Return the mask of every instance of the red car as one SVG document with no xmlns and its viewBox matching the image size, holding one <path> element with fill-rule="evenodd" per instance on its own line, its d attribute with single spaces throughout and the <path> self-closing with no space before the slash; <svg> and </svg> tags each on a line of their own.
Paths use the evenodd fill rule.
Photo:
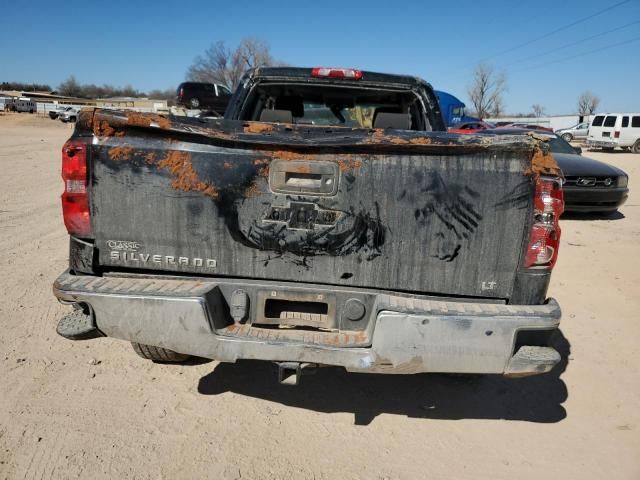
<svg viewBox="0 0 640 480">
<path fill-rule="evenodd" d="M 493 126 L 484 122 L 480 121 L 475 121 L 471 122 L 463 122 L 455 125 L 449 128 L 448 132 L 452 133 L 456 133 L 469 134 L 478 132 L 484 130 L 493 128 Z"/>
<path fill-rule="evenodd" d="M 541 130 L 550 132 L 554 132 L 552 128 L 544 127 L 540 125 L 535 124 L 521 123 L 513 123 L 505 125 L 504 125 L 497 128 L 521 128 L 533 130 Z"/>
</svg>

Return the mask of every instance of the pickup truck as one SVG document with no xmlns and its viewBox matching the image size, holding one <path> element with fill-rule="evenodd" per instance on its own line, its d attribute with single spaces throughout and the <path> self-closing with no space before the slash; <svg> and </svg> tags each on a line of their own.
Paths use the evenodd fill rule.
<svg viewBox="0 0 640 480">
<path fill-rule="evenodd" d="M 274 67 L 249 70 L 231 100 L 224 119 L 210 120 L 101 109 L 82 110 L 73 134 L 62 149 L 63 217 L 70 236 L 69 267 L 54 283 L 54 295 L 75 308 L 58 323 L 58 334 L 73 340 L 107 336 L 129 341 L 141 356 L 156 361 L 180 361 L 194 355 L 224 362 L 253 359 L 277 362 L 281 382 L 296 383 L 302 373 L 317 366 L 340 366 L 351 372 L 403 373 L 440 372 L 521 376 L 548 372 L 561 358 L 549 343 L 561 320 L 558 303 L 545 295 L 558 252 L 563 201 L 561 173 L 545 141 L 530 135 L 460 135 L 447 133 L 432 86 L 419 78 L 347 69 Z"/>
</svg>

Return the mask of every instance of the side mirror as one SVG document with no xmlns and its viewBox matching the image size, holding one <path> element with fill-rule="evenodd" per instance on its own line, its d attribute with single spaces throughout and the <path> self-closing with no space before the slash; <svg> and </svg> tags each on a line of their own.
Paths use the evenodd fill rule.
<svg viewBox="0 0 640 480">
<path fill-rule="evenodd" d="M 582 153 L 582 148 L 580 147 L 573 147 L 576 153 L 576 154 L 581 155 Z"/>
</svg>

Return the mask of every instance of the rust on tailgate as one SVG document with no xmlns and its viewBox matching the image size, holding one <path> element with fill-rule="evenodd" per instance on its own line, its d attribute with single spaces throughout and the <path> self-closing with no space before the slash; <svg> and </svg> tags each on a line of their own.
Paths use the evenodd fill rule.
<svg viewBox="0 0 640 480">
<path fill-rule="evenodd" d="M 113 147 L 109 149 L 108 153 L 111 160 L 117 160 L 115 161 L 124 160 L 129 160 L 133 152 L 133 148 L 125 146 L 116 146 L 118 147 Z"/>
<path fill-rule="evenodd" d="M 562 172 L 556 161 L 552 155 L 548 150 L 544 150 L 537 144 L 531 155 L 531 164 L 525 172 L 526 175 L 538 176 L 542 174 L 557 176 L 562 176 Z"/>
<path fill-rule="evenodd" d="M 200 180 L 193 166 L 190 153 L 183 151 L 169 151 L 164 159 L 157 162 L 158 167 L 164 169 L 169 172 L 173 179 L 170 186 L 175 189 L 187 192 L 200 192 L 212 198 L 217 198 L 219 194 L 215 186 L 207 183 Z"/>
</svg>

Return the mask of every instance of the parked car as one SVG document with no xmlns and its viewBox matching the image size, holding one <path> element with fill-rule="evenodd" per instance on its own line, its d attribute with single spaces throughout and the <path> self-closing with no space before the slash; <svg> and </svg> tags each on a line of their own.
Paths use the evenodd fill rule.
<svg viewBox="0 0 640 480">
<path fill-rule="evenodd" d="M 478 132 L 484 130 L 493 128 L 493 126 L 489 124 L 482 121 L 474 121 L 470 122 L 462 122 L 455 125 L 449 128 L 448 131 L 451 133 L 458 133 L 469 134 Z"/>
<path fill-rule="evenodd" d="M 71 122 L 75 122 L 77 119 L 78 114 L 81 108 L 82 107 L 70 107 L 70 108 L 64 110 L 64 111 L 60 112 L 58 117 L 60 121 L 64 123 Z"/>
<path fill-rule="evenodd" d="M 563 185 L 564 192 L 565 212 L 593 212 L 612 213 L 625 203 L 628 197 L 628 177 L 626 173 L 618 168 L 597 160 L 582 156 L 581 148 L 572 146 L 556 134 L 537 130 L 536 134 L 548 137 L 551 151 L 564 176 Z M 530 132 L 524 129 L 497 129 L 484 131 L 483 133 L 512 134 L 525 134 Z"/>
<path fill-rule="evenodd" d="M 58 119 L 61 113 L 69 110 L 74 107 L 68 106 L 60 106 L 55 109 L 48 112 L 49 117 L 53 120 Z"/>
<path fill-rule="evenodd" d="M 223 116 L 231 96 L 231 92 L 227 87 L 218 84 L 197 82 L 184 82 L 178 86 L 177 93 L 177 103 L 192 109 L 204 109 L 213 110 Z"/>
<path fill-rule="evenodd" d="M 506 128 L 508 129 L 519 128 L 531 130 L 538 130 L 550 132 L 553 132 L 553 129 L 536 124 L 523 123 L 515 122 L 517 123 L 512 123 L 500 126 L 499 128 Z"/>
<path fill-rule="evenodd" d="M 563 208 L 560 171 L 549 156 L 533 154 L 548 149 L 537 139 L 521 135 L 497 139 L 448 134 L 432 86 L 419 78 L 347 69 L 278 67 L 251 69 L 240 82 L 223 120 L 209 120 L 205 129 L 199 119 L 100 109 L 81 113 L 73 134 L 62 150 L 63 216 L 70 238 L 69 268 L 55 281 L 54 293 L 64 304 L 77 306 L 58 323 L 58 333 L 69 339 L 109 336 L 132 342 L 138 355 L 158 361 L 180 361 L 194 355 L 226 362 L 248 359 L 277 362 L 280 380 L 295 383 L 303 369 L 330 364 L 359 372 L 384 373 L 448 372 L 453 373 L 494 373 L 517 377 L 548 372 L 561 358 L 550 342 L 560 322 L 559 304 L 545 295 L 559 247 L 558 218 Z"/>
<path fill-rule="evenodd" d="M 554 132 L 567 142 L 569 142 L 575 139 L 586 139 L 588 134 L 589 128 L 589 122 L 582 122 L 571 127 L 557 130 Z"/>
<path fill-rule="evenodd" d="M 599 114 L 594 117 L 587 139 L 587 145 L 594 147 L 598 147 L 609 150 L 619 147 L 630 149 L 635 153 L 640 153 L 640 113 L 608 113 L 606 114 Z"/>
</svg>

